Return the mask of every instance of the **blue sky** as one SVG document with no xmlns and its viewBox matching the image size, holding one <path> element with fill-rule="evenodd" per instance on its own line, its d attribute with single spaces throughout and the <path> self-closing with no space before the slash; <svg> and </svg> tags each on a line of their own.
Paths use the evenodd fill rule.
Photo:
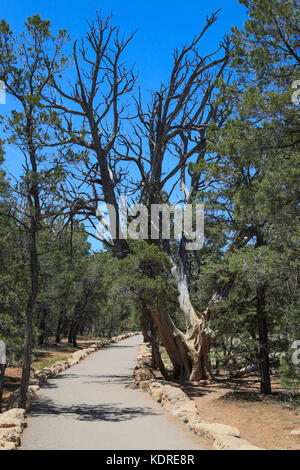
<svg viewBox="0 0 300 470">
<path fill-rule="evenodd" d="M 242 26 L 246 16 L 246 8 L 235 0 L 210 0 L 209 2 L 201 0 L 188 0 L 184 2 L 177 0 L 154 0 L 145 2 L 134 0 L 107 0 L 103 1 L 89 0 L 85 1 L 79 0 L 42 0 L 38 1 L 30 0 L 11 0 L 2 3 L 0 17 L 5 19 L 15 32 L 19 32 L 28 16 L 38 13 L 45 19 L 50 19 L 54 29 L 62 28 L 67 29 L 73 39 L 82 36 L 86 30 L 86 19 L 93 19 L 96 9 L 102 10 L 105 15 L 113 13 L 115 23 L 120 25 L 123 31 L 128 32 L 138 30 L 128 52 L 130 62 L 135 62 L 137 69 L 140 73 L 140 79 L 144 87 L 150 88 L 160 81 L 168 73 L 171 55 L 171 51 L 177 46 L 188 41 L 198 32 L 205 21 L 206 16 L 222 7 L 218 21 L 208 33 L 204 42 L 203 48 L 211 51 L 211 44 L 217 45 L 222 36 L 230 31 L 232 25 Z"/>
<path fill-rule="evenodd" d="M 229 33 L 232 26 L 242 27 L 246 17 L 246 8 L 235 0 L 211 0 L 210 2 L 191 0 L 184 1 L 172 0 L 144 2 L 133 0 L 124 1 L 118 0 L 104 1 L 88 0 L 84 2 L 77 0 L 42 0 L 38 1 L 30 0 L 11 0 L 7 2 L 2 2 L 0 17 L 6 19 L 14 33 L 19 34 L 23 29 L 24 23 L 29 16 L 39 13 L 43 19 L 50 19 L 54 33 L 59 29 L 67 29 L 73 41 L 84 35 L 87 29 L 86 20 L 93 20 L 96 10 L 102 11 L 105 16 L 113 13 L 113 23 L 120 26 L 126 34 L 136 30 L 136 34 L 127 51 L 127 60 L 130 64 L 135 63 L 135 68 L 139 75 L 139 83 L 144 91 L 157 88 L 169 75 L 172 62 L 172 50 L 189 41 L 200 32 L 205 23 L 206 16 L 221 8 L 218 21 L 209 29 L 201 46 L 202 54 L 212 52 L 218 45 L 225 33 Z M 18 174 L 22 158 L 15 150 L 9 147 L 5 156 L 5 166 L 11 174 Z M 11 97 L 7 97 L 6 112 L 13 108 L 14 104 Z M 0 104 L 0 113 L 5 113 L 5 107 Z"/>
<path fill-rule="evenodd" d="M 120 0 L 88 0 L 84 2 L 80 0 L 42 0 L 38 1 L 30 0 L 10 0 L 1 4 L 0 17 L 6 20 L 15 34 L 19 34 L 23 29 L 24 23 L 29 16 L 38 13 L 45 19 L 50 19 L 54 32 L 60 29 L 67 29 L 72 40 L 82 37 L 87 29 L 86 20 L 93 20 L 97 9 L 102 11 L 104 15 L 108 15 L 112 12 L 114 16 L 113 23 L 120 26 L 126 34 L 136 30 L 136 35 L 126 51 L 126 58 L 129 64 L 135 63 L 135 69 L 139 76 L 139 83 L 143 91 L 159 88 L 160 83 L 168 77 L 172 63 L 172 52 L 174 48 L 190 41 L 201 29 L 205 23 L 206 16 L 221 8 L 218 20 L 206 34 L 201 47 L 203 53 L 212 51 L 219 43 L 224 35 L 230 32 L 230 28 L 234 25 L 242 27 L 246 17 L 246 8 L 235 0 L 211 0 L 210 2 L 191 0 L 182 1 L 174 0 L 143 2 L 135 0 L 124 1 Z M 6 153 L 6 167 L 12 172 L 17 171 L 18 165 L 16 154 Z M 7 102 L 6 109 L 0 104 L 0 114 L 14 107 L 13 98 L 6 96 Z"/>
</svg>

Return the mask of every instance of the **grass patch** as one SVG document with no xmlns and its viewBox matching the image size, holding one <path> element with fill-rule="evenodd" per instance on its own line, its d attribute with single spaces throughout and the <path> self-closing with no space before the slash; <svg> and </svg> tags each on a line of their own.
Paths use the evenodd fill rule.
<svg viewBox="0 0 300 470">
<path fill-rule="evenodd" d="M 68 358 L 64 356 L 65 357 L 57 357 L 53 359 L 47 359 L 40 361 L 34 361 L 32 364 L 32 366 L 36 369 L 42 369 L 46 367 L 50 367 L 56 363 L 57 362 L 62 361 L 66 361 Z"/>
</svg>

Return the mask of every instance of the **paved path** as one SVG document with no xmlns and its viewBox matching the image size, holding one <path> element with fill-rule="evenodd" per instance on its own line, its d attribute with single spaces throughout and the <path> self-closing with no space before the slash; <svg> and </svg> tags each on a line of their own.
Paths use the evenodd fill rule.
<svg viewBox="0 0 300 470">
<path fill-rule="evenodd" d="M 142 341 L 142 336 L 135 336 L 126 340 L 112 345 L 93 354 L 77 365 L 49 380 L 40 390 L 37 398 L 32 405 L 28 426 L 24 433 L 21 448 L 25 450 L 83 449 L 126 450 L 140 449 L 151 450 L 195 450 L 200 449 L 198 442 L 184 427 L 172 418 L 144 392 L 135 388 L 133 384 L 132 370 L 135 365 L 138 348 Z"/>
</svg>

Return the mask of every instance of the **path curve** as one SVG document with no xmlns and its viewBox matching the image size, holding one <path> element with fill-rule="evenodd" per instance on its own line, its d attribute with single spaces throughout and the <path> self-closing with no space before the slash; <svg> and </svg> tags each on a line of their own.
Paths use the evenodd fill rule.
<svg viewBox="0 0 300 470">
<path fill-rule="evenodd" d="M 24 432 L 21 448 L 25 450 L 61 450 L 65 449 L 98 450 L 200 450 L 200 446 L 196 439 L 181 424 L 177 422 L 144 392 L 136 388 L 133 383 L 132 371 L 135 366 L 138 349 L 142 341 L 142 336 L 135 336 L 120 342 L 116 343 L 91 355 L 83 361 L 51 379 L 39 390 L 38 397 L 32 404 L 27 427 Z"/>
</svg>

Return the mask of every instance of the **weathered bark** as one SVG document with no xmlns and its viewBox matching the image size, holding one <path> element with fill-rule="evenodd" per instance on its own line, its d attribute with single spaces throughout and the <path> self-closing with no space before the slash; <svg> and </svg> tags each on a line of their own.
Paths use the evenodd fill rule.
<svg viewBox="0 0 300 470">
<path fill-rule="evenodd" d="M 168 314 L 151 310 L 151 316 L 153 320 L 160 338 L 169 356 L 173 366 L 173 374 L 175 379 L 188 380 L 189 381 L 192 369 L 192 362 L 189 349 L 184 334 L 177 329 L 172 320 Z"/>
<path fill-rule="evenodd" d="M 184 271 L 184 269 L 179 266 L 174 266 L 171 271 L 174 279 L 177 285 L 179 305 L 185 319 L 188 334 L 192 333 L 196 325 L 201 321 L 197 315 L 193 307 L 191 302 L 190 297 L 188 286 L 187 277 Z"/>
<path fill-rule="evenodd" d="M 193 332 L 189 336 L 187 340 L 191 353 L 193 360 L 193 365 L 192 372 L 190 378 L 191 381 L 203 380 L 209 378 L 213 379 L 213 376 L 210 363 L 209 356 L 211 346 L 212 342 L 211 336 L 205 331 L 205 321 L 203 321 L 194 326 Z"/>
<path fill-rule="evenodd" d="M 205 313 L 201 317 L 196 314 L 191 302 L 186 272 L 187 266 L 187 253 L 185 249 L 185 241 L 182 239 L 179 251 L 178 262 L 171 270 L 172 275 L 177 285 L 179 305 L 185 319 L 187 331 L 185 336 L 183 335 L 182 339 L 188 352 L 189 358 L 189 362 L 188 367 L 184 374 L 185 378 L 187 378 L 191 381 L 206 379 L 208 375 L 212 376 L 209 359 L 209 353 L 211 345 L 211 339 L 205 328 Z"/>
<path fill-rule="evenodd" d="M 211 331 L 207 326 L 207 320 L 213 317 L 216 305 L 222 300 L 227 297 L 234 284 L 234 275 L 229 276 L 229 280 L 224 284 L 220 285 L 210 300 L 208 308 L 201 314 L 197 314 L 191 302 L 187 275 L 188 255 L 186 248 L 186 241 L 183 236 L 180 245 L 178 255 L 177 263 L 172 267 L 171 272 L 177 286 L 179 305 L 185 320 L 187 330 L 181 341 L 184 341 L 190 358 L 191 368 L 188 366 L 184 375 L 189 377 L 189 381 L 197 381 L 209 378 L 214 379 L 209 358 L 209 355 L 212 343 L 230 329 L 230 325 L 222 331 Z M 236 233 L 229 248 L 230 251 L 245 245 L 254 235 L 253 229 L 247 228 Z"/>
</svg>

